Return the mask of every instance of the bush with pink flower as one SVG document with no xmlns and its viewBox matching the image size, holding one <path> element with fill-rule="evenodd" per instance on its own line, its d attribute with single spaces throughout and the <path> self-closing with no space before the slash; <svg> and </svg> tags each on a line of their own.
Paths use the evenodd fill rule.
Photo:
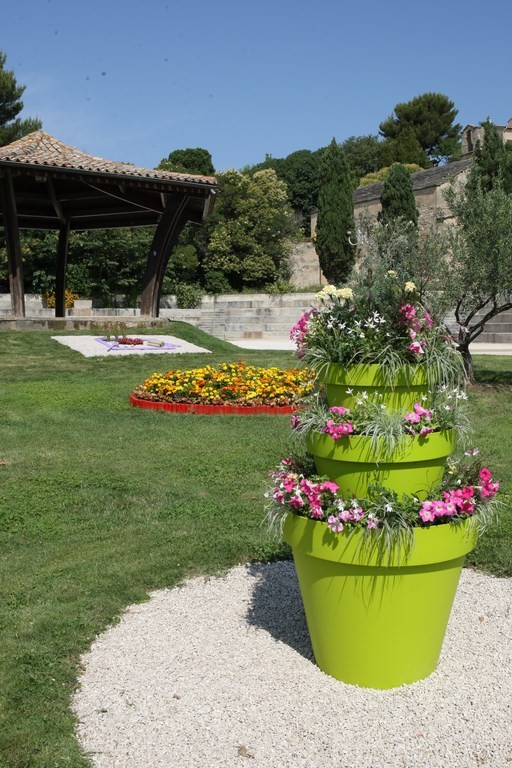
<svg viewBox="0 0 512 768">
<path fill-rule="evenodd" d="M 478 451 L 470 451 L 459 460 L 450 462 L 440 487 L 432 490 L 431 497 L 425 500 L 405 495 L 401 496 L 390 490 L 376 485 L 371 487 L 366 499 L 345 499 L 340 495 L 338 485 L 327 478 L 312 474 L 308 457 L 283 459 L 277 468 L 269 472 L 271 486 L 267 493 L 269 518 L 273 524 L 281 520 L 290 512 L 297 515 L 324 522 L 336 533 L 360 530 L 369 531 L 375 530 L 394 535 L 410 531 L 416 527 L 427 527 L 449 523 L 457 524 L 469 519 L 481 532 L 496 518 L 498 502 L 494 499 L 499 490 L 499 481 L 495 481 L 488 467 L 482 467 L 477 457 Z M 466 461 L 469 454 L 471 461 Z"/>
<path fill-rule="evenodd" d="M 317 306 L 307 311 L 291 329 L 290 336 L 295 343 L 297 356 L 309 366 L 317 370 L 329 363 L 337 363 L 347 366 L 361 363 L 377 364 L 392 375 L 400 368 L 423 365 L 432 373 L 432 380 L 449 385 L 459 385 L 464 379 L 463 361 L 449 332 L 443 322 L 437 320 L 413 281 L 402 279 L 395 270 L 380 270 L 356 271 L 349 286 L 338 288 L 329 284 L 317 294 Z"/>
</svg>

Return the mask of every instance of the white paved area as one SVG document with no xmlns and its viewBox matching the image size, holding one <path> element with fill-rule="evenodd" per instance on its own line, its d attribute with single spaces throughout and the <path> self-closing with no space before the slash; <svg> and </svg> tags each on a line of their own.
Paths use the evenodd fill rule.
<svg viewBox="0 0 512 768">
<path fill-rule="evenodd" d="M 149 335 L 127 334 L 129 336 L 146 340 L 154 340 L 162 342 L 168 346 L 164 347 L 141 346 L 125 347 L 119 347 L 114 340 L 107 345 L 97 339 L 101 338 L 90 335 L 71 336 L 51 336 L 54 340 L 69 347 L 87 357 L 103 356 L 116 357 L 137 354 L 172 354 L 195 353 L 210 353 L 210 350 L 197 346 L 176 337 L 164 335 L 153 334 Z"/>
</svg>

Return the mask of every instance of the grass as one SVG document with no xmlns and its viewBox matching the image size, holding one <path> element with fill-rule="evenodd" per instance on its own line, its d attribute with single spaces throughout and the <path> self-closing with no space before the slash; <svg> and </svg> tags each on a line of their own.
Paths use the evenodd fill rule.
<svg viewBox="0 0 512 768">
<path fill-rule="evenodd" d="M 199 416 L 159 413 L 130 408 L 127 395 L 151 373 L 175 367 L 195 367 L 243 359 L 256 365 L 295 366 L 291 352 L 242 350 L 181 323 L 173 323 L 168 332 L 211 350 L 211 355 L 102 357 L 88 359 L 52 340 L 50 331 L 0 331 L 0 525 L 0 765 L 12 768 L 52 768 L 89 766 L 75 739 L 70 700 L 76 683 L 79 658 L 94 638 L 130 604 L 145 599 L 149 590 L 172 586 L 191 575 L 222 572 L 237 563 L 286 557 L 286 547 L 268 536 L 263 521 L 263 495 L 267 482 L 267 472 L 288 450 L 290 435 L 288 416 Z M 474 358 L 478 383 L 470 393 L 470 402 L 476 425 L 475 439 L 503 484 L 504 497 L 511 500 L 512 472 L 508 458 L 512 452 L 512 357 L 508 358 Z M 483 538 L 469 560 L 472 565 L 499 575 L 512 575 L 512 514 L 505 504 L 500 525 Z"/>
</svg>

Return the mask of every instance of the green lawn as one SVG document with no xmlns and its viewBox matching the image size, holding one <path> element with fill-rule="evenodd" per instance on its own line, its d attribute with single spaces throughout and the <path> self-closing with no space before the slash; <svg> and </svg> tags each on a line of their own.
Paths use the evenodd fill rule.
<svg viewBox="0 0 512 768">
<path fill-rule="evenodd" d="M 192 574 L 221 572 L 236 563 L 287 556 L 287 548 L 268 536 L 263 520 L 263 493 L 267 484 L 267 471 L 287 452 L 290 436 L 288 416 L 230 417 L 157 413 L 130 408 L 128 394 L 153 371 L 243 359 L 258 365 L 294 366 L 296 361 L 290 352 L 247 351 L 214 339 L 184 324 L 174 323 L 168 332 L 212 350 L 212 355 L 150 356 L 88 359 L 51 340 L 51 332 L 0 331 L 0 766 L 31 768 L 87 765 L 73 736 L 74 723 L 69 708 L 80 656 L 95 636 L 129 604 L 144 599 L 148 590 L 171 586 Z M 504 501 L 512 497 L 512 358 L 475 358 L 478 384 L 469 393 L 476 428 L 475 440 L 502 484 Z M 500 524 L 481 541 L 469 563 L 499 575 L 512 575 L 512 513 L 505 503 Z"/>
</svg>

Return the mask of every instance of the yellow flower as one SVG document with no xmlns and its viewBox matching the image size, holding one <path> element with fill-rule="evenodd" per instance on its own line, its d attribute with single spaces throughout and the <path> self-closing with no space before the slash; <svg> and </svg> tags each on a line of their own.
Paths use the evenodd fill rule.
<svg viewBox="0 0 512 768">
<path fill-rule="evenodd" d="M 405 283 L 404 290 L 407 293 L 411 293 L 415 291 L 416 291 L 416 286 L 414 282 L 410 281 L 409 281 Z"/>
<path fill-rule="evenodd" d="M 337 297 L 340 298 L 347 300 L 352 300 L 354 295 L 353 296 L 353 292 L 351 288 L 346 287 L 346 288 L 337 289 L 336 294 Z"/>
</svg>

